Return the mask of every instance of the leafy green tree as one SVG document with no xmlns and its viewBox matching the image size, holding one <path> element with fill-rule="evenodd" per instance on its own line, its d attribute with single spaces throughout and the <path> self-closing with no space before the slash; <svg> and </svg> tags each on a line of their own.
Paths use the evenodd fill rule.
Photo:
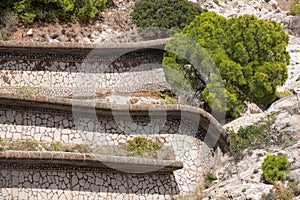
<svg viewBox="0 0 300 200">
<path fill-rule="evenodd" d="M 182 29 L 194 19 L 195 17 L 203 12 L 203 10 L 200 5 L 186 0 L 141 0 L 135 3 L 134 9 L 132 14 L 134 22 L 140 28 L 150 27 L 154 27 L 170 29 L 174 28 L 177 29 Z"/>
<path fill-rule="evenodd" d="M 72 21 L 85 20 L 93 17 L 101 10 L 105 8 L 106 2 L 108 0 L 5 0 L 0 3 L 0 7 L 3 8 L 11 7 L 13 11 L 19 16 L 19 22 L 26 25 L 31 23 L 35 21 L 49 22 L 58 21 Z"/>
<path fill-rule="evenodd" d="M 280 25 L 274 21 L 267 22 L 262 20 L 257 19 L 254 15 L 244 15 L 237 18 L 233 18 L 227 19 L 212 12 L 207 12 L 198 16 L 187 26 L 183 29 L 182 34 L 193 39 L 206 50 L 214 63 L 208 62 L 208 59 L 201 56 L 198 62 L 194 62 L 199 66 L 192 66 L 195 68 L 201 68 L 205 73 L 206 81 L 205 79 L 206 87 L 201 92 L 201 98 L 212 107 L 211 100 L 221 91 L 212 89 L 221 83 L 215 83 L 214 78 L 215 72 L 208 68 L 216 67 L 222 78 L 227 105 L 226 110 L 230 116 L 237 117 L 242 113 L 245 100 L 258 104 L 259 106 L 266 107 L 276 99 L 275 91 L 277 86 L 283 84 L 287 77 L 287 64 L 289 64 L 289 55 L 286 49 L 289 38 Z M 178 58 L 174 58 L 174 55 L 167 53 L 164 59 L 164 65 L 180 68 L 195 88 L 198 81 L 202 74 L 190 76 L 190 70 L 184 69 L 185 60 Z M 172 47 L 181 48 L 179 43 L 172 41 L 166 46 L 166 50 L 172 49 Z M 196 51 L 189 54 L 194 56 L 190 59 L 195 60 L 198 54 L 197 48 L 189 48 L 189 51 Z"/>
</svg>

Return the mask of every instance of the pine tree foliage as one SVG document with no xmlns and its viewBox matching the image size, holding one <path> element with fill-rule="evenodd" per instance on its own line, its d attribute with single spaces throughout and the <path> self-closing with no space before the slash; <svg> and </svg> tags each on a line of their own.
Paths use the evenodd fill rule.
<svg viewBox="0 0 300 200">
<path fill-rule="evenodd" d="M 176 29 L 182 29 L 194 19 L 198 15 L 203 11 L 199 4 L 194 3 L 187 0 L 141 0 L 135 3 L 134 10 L 132 14 L 134 22 L 140 28 L 153 27 L 157 28 Z"/>
<path fill-rule="evenodd" d="M 262 107 L 266 107 L 276 99 L 275 91 L 277 86 L 282 85 L 287 78 L 287 67 L 290 58 L 286 48 L 289 38 L 280 25 L 274 21 L 267 22 L 259 19 L 253 15 L 244 15 L 237 18 L 233 18 L 227 19 L 212 12 L 208 12 L 196 17 L 181 33 L 190 37 L 203 47 L 208 53 L 220 73 L 225 88 L 226 100 L 227 104 L 226 109 L 229 115 L 235 117 L 239 116 L 243 110 L 245 100 L 255 103 Z M 213 79 L 214 73 L 211 72 L 207 75 L 209 80 L 201 94 L 204 101 L 210 104 L 211 100 L 215 95 L 212 88 L 217 87 L 218 83 L 214 83 Z M 185 74 L 191 73 L 183 68 L 184 63 L 183 59 L 174 58 L 173 55 L 166 53 L 164 60 L 164 64 L 168 66 L 174 66 L 183 70 Z M 198 63 L 204 70 L 207 59 L 201 59 Z M 173 43 L 167 47 L 167 51 L 172 45 L 179 49 L 180 44 Z M 199 82 L 198 80 L 194 80 L 192 76 L 186 75 L 189 76 L 191 82 Z M 193 77 L 198 79 L 202 75 L 198 75 Z M 193 51 L 198 51 L 194 47 Z"/>
</svg>

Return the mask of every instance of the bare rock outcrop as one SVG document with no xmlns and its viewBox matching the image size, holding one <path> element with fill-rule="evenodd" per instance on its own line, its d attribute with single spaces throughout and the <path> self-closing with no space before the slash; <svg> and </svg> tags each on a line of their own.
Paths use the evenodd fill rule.
<svg viewBox="0 0 300 200">
<path fill-rule="evenodd" d="M 269 192 L 274 186 L 270 184 L 265 184 L 262 177 L 263 172 L 260 168 L 264 158 L 268 155 L 278 155 L 280 154 L 287 155 L 289 160 L 290 166 L 289 177 L 296 182 L 300 183 L 300 102 L 295 94 L 294 95 L 275 102 L 269 109 L 262 113 L 256 114 L 247 114 L 225 125 L 224 128 L 230 128 L 236 131 L 242 126 L 247 126 L 267 117 L 268 115 L 273 114 L 276 118 L 275 122 L 271 126 L 271 128 L 274 133 L 274 138 L 278 140 L 276 144 L 264 149 L 254 149 L 251 155 L 243 151 L 244 158 L 240 160 L 237 160 L 233 157 L 229 157 L 228 164 L 220 172 L 219 179 L 207 192 L 212 199 L 224 198 L 229 199 L 238 199 L 245 200 L 247 199 L 260 200 L 262 195 Z M 299 199 L 299 197 L 295 197 L 294 199 Z"/>
</svg>

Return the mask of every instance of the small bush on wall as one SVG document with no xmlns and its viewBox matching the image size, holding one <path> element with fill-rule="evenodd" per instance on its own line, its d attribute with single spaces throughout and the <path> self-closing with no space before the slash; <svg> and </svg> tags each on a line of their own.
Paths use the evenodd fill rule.
<svg viewBox="0 0 300 200">
<path fill-rule="evenodd" d="M 137 136 L 131 140 L 129 140 L 125 146 L 125 149 L 130 152 L 137 156 L 151 156 L 156 153 L 156 151 L 160 149 L 161 148 L 163 144 L 160 142 L 151 140 L 141 136 Z"/>
</svg>

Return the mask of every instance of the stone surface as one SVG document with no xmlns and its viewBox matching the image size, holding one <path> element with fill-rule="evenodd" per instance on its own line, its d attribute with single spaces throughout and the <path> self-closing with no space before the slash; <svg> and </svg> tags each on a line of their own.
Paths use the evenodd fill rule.
<svg viewBox="0 0 300 200">
<path fill-rule="evenodd" d="M 14 185 L 13 194 L 26 193 L 34 199 L 45 198 L 68 199 L 70 195 L 75 198 L 81 199 L 88 196 L 95 199 L 143 199 L 166 199 L 174 195 L 184 194 L 193 191 L 206 172 L 213 168 L 215 161 L 219 157 L 214 157 L 212 149 L 203 142 L 206 136 L 206 131 L 201 127 L 206 123 L 211 121 L 214 125 L 217 132 L 221 132 L 221 126 L 207 113 L 193 107 L 174 105 L 155 105 L 159 100 L 145 97 L 138 97 L 135 103 L 128 106 L 129 102 L 128 98 L 121 95 L 123 93 L 141 92 L 168 88 L 162 67 L 160 63 L 162 54 L 157 51 L 148 50 L 130 53 L 113 59 L 107 49 L 117 54 L 121 49 L 116 50 L 107 45 L 105 49 L 100 51 L 101 55 L 93 57 L 83 66 L 84 51 L 89 51 L 93 45 L 77 44 L 75 46 L 49 43 L 45 44 L 50 50 L 43 49 L 41 44 L 32 43 L 22 50 L 22 46 L 27 44 L 15 44 L 20 47 L 10 53 L 2 53 L 3 62 L 1 62 L 0 85 L 11 92 L 1 94 L 0 117 L 0 137 L 13 140 L 22 139 L 28 139 L 43 142 L 59 142 L 67 144 L 86 144 L 94 150 L 97 145 L 119 145 L 136 136 L 141 135 L 154 139 L 158 136 L 163 140 L 165 145 L 174 150 L 176 160 L 184 162 L 184 169 L 180 170 L 174 175 L 159 174 L 155 176 L 147 175 L 136 175 L 138 169 L 126 169 L 119 166 L 112 166 L 122 172 L 129 172 L 134 176 L 139 176 L 129 188 L 130 181 L 120 177 L 124 173 L 118 173 L 118 181 L 111 172 L 87 173 L 71 170 L 54 170 L 53 173 L 70 173 L 63 176 L 50 174 L 34 175 L 41 169 L 35 170 L 15 170 L 13 179 Z M 187 117 L 180 118 L 180 114 L 184 112 L 198 116 L 203 117 L 204 122 L 199 123 L 199 118 Z M 57 188 L 47 183 L 46 179 L 56 180 L 63 184 Z M 20 86 L 33 90 L 35 94 L 22 94 Z M 132 49 L 136 44 L 128 44 L 122 46 L 126 53 L 128 45 Z M 124 111 L 130 110 L 133 114 L 128 116 L 124 115 Z M 0 48 L 12 50 L 7 43 Z M 121 115 L 116 115 L 109 110 L 121 111 Z M 99 95 L 99 102 L 93 101 L 94 95 Z M 90 108 L 99 110 L 96 117 Z M 216 146 L 226 146 L 216 143 L 224 138 L 214 141 Z M 77 105 L 81 110 L 72 109 L 72 105 Z M 54 154 L 53 158 L 61 158 L 61 154 Z M 28 48 L 35 49 L 35 53 L 31 54 Z M 39 176 L 44 176 L 41 185 Z M 151 46 L 158 43 L 150 41 Z M 10 165 L 9 169 L 16 168 Z M 50 192 L 45 194 L 44 189 Z M 42 185 L 43 189 L 36 186 Z M 26 51 L 28 57 L 24 57 Z M 171 115 L 165 112 L 170 111 Z"/>
<path fill-rule="evenodd" d="M 144 176 L 136 174 L 129 175 L 125 174 L 119 174 L 100 172 L 80 172 L 73 170 L 67 170 L 63 169 L 58 172 L 56 171 L 40 171 L 36 170 L 20 171 L 16 170 L 10 171 L 3 169 L 0 173 L 2 183 L 1 186 L 1 198 L 6 199 L 12 198 L 15 199 L 19 198 L 26 199 L 34 199 L 38 200 L 43 199 L 60 199 L 64 200 L 69 199 L 101 199 L 105 200 L 110 199 L 163 199 L 168 199 L 177 194 L 178 190 L 171 185 L 171 175 L 152 175 Z M 134 184 L 130 181 L 136 178 L 137 182 Z M 157 189 L 156 185 L 162 186 Z"/>
<path fill-rule="evenodd" d="M 30 28 L 26 34 L 28 36 L 33 36 L 33 30 L 31 29 Z"/>
<path fill-rule="evenodd" d="M 102 91 L 104 96 L 113 92 L 118 93 L 156 90 L 165 89 L 170 88 L 166 80 L 162 67 L 159 63 L 162 57 L 162 53 L 152 51 L 148 53 L 149 52 L 132 53 L 131 56 L 125 53 L 118 58 L 118 55 L 112 55 L 106 56 L 101 54 L 91 61 L 85 61 L 83 57 L 74 55 L 66 57 L 62 55 L 49 55 L 53 61 L 40 60 L 39 56 L 43 57 L 45 54 L 37 54 L 33 57 L 25 59 L 24 62 L 15 62 L 18 57 L 15 51 L 14 55 L 2 54 L 3 61 L 1 65 L 0 82 L 2 88 L 15 91 L 21 86 L 29 87 L 38 93 L 55 96 L 70 97 L 73 95 L 78 96 L 88 96 L 97 97 L 97 92 Z M 4 59 L 11 56 L 16 58 L 9 60 Z M 78 73 L 85 69 L 84 73 Z M 91 67 L 84 68 L 86 65 Z"/>
<path fill-rule="evenodd" d="M 211 149 L 203 141 L 207 133 L 196 124 L 192 119 L 184 118 L 181 119 L 175 116 L 168 116 L 166 121 L 160 119 L 164 116 L 157 116 L 151 119 L 148 115 L 144 116 L 140 114 L 136 116 L 116 118 L 109 115 L 106 116 L 100 115 L 96 123 L 93 115 L 81 113 L 80 115 L 74 115 L 69 111 L 62 111 L 46 109 L 45 105 L 41 108 L 38 106 L 32 107 L 13 106 L 8 106 L 4 107 L 1 103 L 2 107 L 0 110 L 1 115 L 0 128 L 1 138 L 14 139 L 30 139 L 45 142 L 80 143 L 86 144 L 91 147 L 98 145 L 119 145 L 139 134 L 154 139 L 159 136 L 160 140 L 163 140 L 165 145 L 171 147 L 174 151 L 176 160 L 184 161 L 184 169 L 176 171 L 171 181 L 172 189 L 176 190 L 178 194 L 184 194 L 194 190 L 200 180 L 203 180 L 203 174 L 213 168 L 215 158 Z M 154 196 L 159 196 L 163 198 L 169 197 L 169 190 L 164 182 L 153 188 L 154 192 Z M 135 192 L 141 192 L 137 198 L 143 197 L 144 190 L 150 184 L 144 184 L 133 187 L 132 197 L 136 196 Z M 31 182 L 26 182 L 18 188 L 23 191 L 23 188 L 32 188 Z M 88 193 L 84 187 L 81 195 L 100 195 L 103 193 Z M 50 157 L 54 158 L 60 158 L 61 154 L 57 153 Z M 117 169 L 123 171 L 126 169 L 118 166 L 112 165 Z M 183 110 L 188 110 L 188 107 L 182 106 Z M 42 195 L 44 192 L 37 192 L 37 195 Z M 125 195 L 117 192 L 113 195 Z M 86 179 L 78 178 L 83 183 Z M 130 169 L 131 174 L 135 172 L 134 169 Z M 42 97 L 37 97 L 36 100 L 40 101 Z M 22 121 L 18 120 L 22 115 Z M 191 107 L 190 111 L 196 109 Z M 172 105 L 168 107 L 172 110 Z M 152 120 L 151 124 L 147 123 Z M 146 197 L 152 196 L 147 194 Z M 133 117 L 133 122 L 130 118 Z M 173 106 L 178 109 L 176 105 Z M 22 132 L 15 132 L 18 130 Z M 97 186 L 90 186 L 97 188 Z"/>
<path fill-rule="evenodd" d="M 290 163 L 290 169 L 289 176 L 294 180 L 299 183 L 300 153 L 300 119 L 299 114 L 300 106 L 299 108 L 300 102 L 296 95 L 292 95 L 292 96 L 284 98 L 272 104 L 270 108 L 264 112 L 259 114 L 248 114 L 237 119 L 225 125 L 225 128 L 231 128 L 237 131 L 242 126 L 250 125 L 262 119 L 266 119 L 267 116 L 273 113 L 277 113 L 275 123 L 271 126 L 274 143 L 277 140 L 278 144 L 268 147 L 268 150 L 264 149 L 254 149 L 251 156 L 247 156 L 238 162 L 229 161 L 227 167 L 223 169 L 221 177 L 219 181 L 208 193 L 214 198 L 222 196 L 223 197 L 238 199 L 259 199 L 263 193 L 268 193 L 273 186 L 269 184 L 264 184 L 262 180 L 262 170 L 260 169 L 262 161 L 267 155 L 278 154 L 282 154 L 287 155 Z M 284 142 L 278 142 L 279 140 L 284 141 Z"/>
</svg>

